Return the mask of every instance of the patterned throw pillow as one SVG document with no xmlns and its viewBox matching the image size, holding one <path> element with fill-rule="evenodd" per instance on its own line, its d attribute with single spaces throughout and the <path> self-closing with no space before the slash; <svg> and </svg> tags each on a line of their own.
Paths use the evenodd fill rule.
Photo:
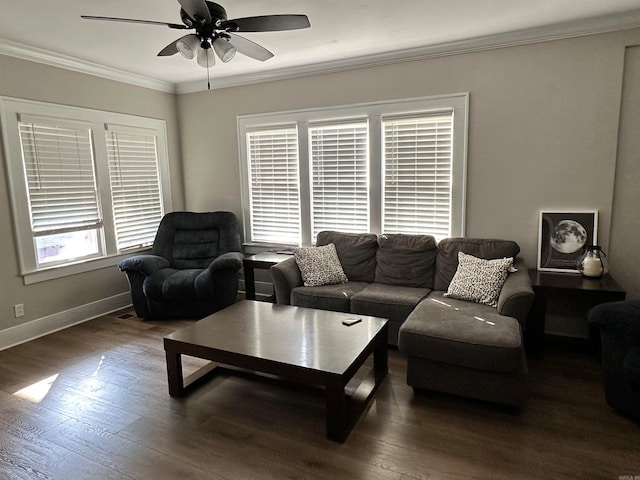
<svg viewBox="0 0 640 480">
<path fill-rule="evenodd" d="M 499 259 L 487 260 L 458 252 L 458 267 L 447 291 L 444 296 L 462 300 L 471 301 L 496 307 L 498 297 L 513 263 L 513 257 Z"/>
<path fill-rule="evenodd" d="M 317 286 L 344 283 L 348 281 L 338 257 L 334 243 L 329 243 L 328 245 L 316 247 L 299 247 L 293 249 L 296 262 L 301 272 L 301 275 L 305 286 Z"/>
</svg>

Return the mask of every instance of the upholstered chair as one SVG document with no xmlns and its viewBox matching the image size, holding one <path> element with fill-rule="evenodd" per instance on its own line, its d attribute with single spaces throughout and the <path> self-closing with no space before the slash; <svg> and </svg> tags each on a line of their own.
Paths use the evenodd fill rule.
<svg viewBox="0 0 640 480">
<path fill-rule="evenodd" d="M 640 300 L 615 302 L 601 304 L 591 309 L 588 313 L 589 324 L 599 329 L 602 345 L 602 359 L 604 390 L 606 401 L 612 408 L 621 413 L 640 422 Z"/>
<path fill-rule="evenodd" d="M 133 256 L 120 262 L 118 267 L 126 273 L 130 285 L 134 309 L 139 318 L 200 318 L 230 305 L 235 301 L 238 285 L 238 279 L 243 259 L 237 219 L 234 213 L 220 211 L 208 213 L 176 212 L 166 214 L 161 221 L 150 253 Z"/>
</svg>

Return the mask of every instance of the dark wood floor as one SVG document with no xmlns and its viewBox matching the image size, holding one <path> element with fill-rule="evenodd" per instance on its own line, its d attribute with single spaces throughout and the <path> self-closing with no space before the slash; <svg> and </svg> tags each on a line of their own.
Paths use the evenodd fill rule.
<svg viewBox="0 0 640 480">
<path fill-rule="evenodd" d="M 0 352 L 0 479 L 96 479 L 119 478 L 158 479 L 510 479 L 618 479 L 620 475 L 640 475 L 640 426 L 610 411 L 603 398 L 598 360 L 589 354 L 555 349 L 542 360 L 530 359 L 531 400 L 519 415 L 488 404 L 432 393 L 415 394 L 405 383 L 405 360 L 398 351 L 390 351 L 390 373 L 371 404 L 343 445 L 325 440 L 324 398 L 315 392 L 233 375 L 216 377 L 182 400 L 168 396 L 162 337 L 191 321 L 141 321 L 118 312 Z M 191 371 L 203 363 L 189 358 L 184 367 Z"/>
</svg>

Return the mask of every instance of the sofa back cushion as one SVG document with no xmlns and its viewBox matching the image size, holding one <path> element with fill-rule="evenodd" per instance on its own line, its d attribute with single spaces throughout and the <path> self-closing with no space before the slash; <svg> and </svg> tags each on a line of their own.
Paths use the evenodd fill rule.
<svg viewBox="0 0 640 480">
<path fill-rule="evenodd" d="M 375 282 L 392 285 L 408 287 L 433 288 L 433 280 L 437 247 L 434 237 L 425 235 L 389 234 L 378 236 L 378 250 L 376 258 Z"/>
<path fill-rule="evenodd" d="M 457 270 L 458 264 L 458 251 L 475 257 L 488 260 L 509 257 L 516 257 L 520 251 L 518 244 L 514 241 L 495 239 L 461 238 L 448 238 L 440 241 L 438 245 L 433 290 L 446 291 Z"/>
<path fill-rule="evenodd" d="M 333 231 L 323 231 L 318 233 L 316 245 L 321 246 L 332 243 L 334 244 L 342 267 L 349 281 L 366 282 L 373 282 L 376 265 L 377 235 L 370 233 L 359 234 L 345 233 Z"/>
<path fill-rule="evenodd" d="M 231 212 L 220 211 L 212 212 L 187 212 L 182 211 L 167 213 L 161 221 L 152 248 L 152 253 L 168 259 L 174 269 L 205 269 L 218 256 L 231 251 L 241 252 L 241 245 L 236 216 Z"/>
</svg>

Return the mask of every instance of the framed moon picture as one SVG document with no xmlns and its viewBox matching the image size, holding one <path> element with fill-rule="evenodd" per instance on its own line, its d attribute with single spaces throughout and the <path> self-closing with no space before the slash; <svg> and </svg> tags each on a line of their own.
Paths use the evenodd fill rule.
<svg viewBox="0 0 640 480">
<path fill-rule="evenodd" d="M 597 230 L 598 214 L 597 210 L 573 211 L 558 211 L 544 210 L 539 212 L 539 229 L 537 270 L 542 271 L 578 273 L 577 263 L 584 252 L 587 245 L 593 245 L 597 243 Z"/>
</svg>

